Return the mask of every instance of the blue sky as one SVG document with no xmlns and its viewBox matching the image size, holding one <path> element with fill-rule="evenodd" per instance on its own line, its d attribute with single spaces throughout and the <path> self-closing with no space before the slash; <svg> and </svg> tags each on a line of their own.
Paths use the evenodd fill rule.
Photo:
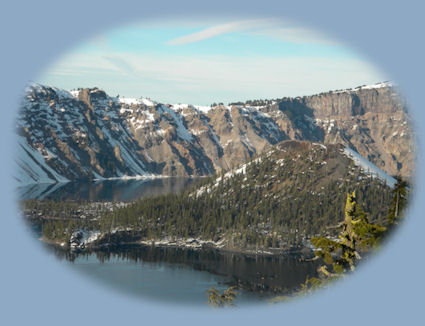
<svg viewBox="0 0 425 326">
<path fill-rule="evenodd" d="M 379 71 L 355 52 L 318 32 L 287 22 L 252 19 L 229 21 L 172 21 L 130 25 L 115 29 L 90 38 L 65 56 L 53 63 L 37 81 L 41 83 L 67 89 L 82 87 L 99 87 L 111 95 L 130 97 L 148 97 L 160 102 L 208 105 L 214 102 L 228 102 L 242 100 L 307 95 L 329 90 L 347 88 L 376 83 L 387 79 Z"/>
</svg>

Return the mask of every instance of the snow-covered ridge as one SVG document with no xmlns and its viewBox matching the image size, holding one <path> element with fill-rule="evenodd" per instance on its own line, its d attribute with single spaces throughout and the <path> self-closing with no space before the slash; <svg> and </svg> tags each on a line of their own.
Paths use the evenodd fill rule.
<svg viewBox="0 0 425 326">
<path fill-rule="evenodd" d="M 144 105 L 149 107 L 154 106 L 158 104 L 162 104 L 167 106 L 171 109 L 177 111 L 188 108 L 193 109 L 201 113 L 207 114 L 211 110 L 216 108 L 219 106 L 211 106 L 188 104 L 180 104 L 161 103 L 145 97 L 134 98 L 130 97 L 109 97 L 109 99 L 117 103 L 127 105 Z M 74 89 L 69 91 L 52 86 L 47 85 L 43 85 L 35 82 L 29 82 L 24 90 L 27 94 L 33 91 L 47 93 L 47 89 L 51 89 L 55 91 L 58 96 L 64 98 L 78 98 L 80 93 L 81 89 L 76 90 Z M 101 89 L 93 88 L 90 93 L 101 91 Z M 229 110 L 230 110 L 232 106 L 224 105 L 219 105 Z"/>
<path fill-rule="evenodd" d="M 120 97 L 119 99 L 118 97 L 118 102 L 121 103 L 129 105 L 140 105 L 153 106 L 157 104 L 157 102 L 151 100 L 146 98 L 140 97 L 142 98 L 126 98 Z"/>
<path fill-rule="evenodd" d="M 373 176 L 379 178 L 392 188 L 395 186 L 396 180 L 385 172 L 363 157 L 352 149 L 346 147 L 343 151 L 345 155 L 353 160 L 355 165 L 360 167 L 364 172 Z"/>
<path fill-rule="evenodd" d="M 59 88 L 52 86 L 47 86 L 34 82 L 29 82 L 26 87 L 25 89 L 25 93 L 28 94 L 32 92 L 41 93 L 47 94 L 48 90 L 48 89 L 52 89 L 60 98 L 72 98 L 78 96 L 78 91 L 69 91 Z"/>
<path fill-rule="evenodd" d="M 243 109 L 253 111 L 259 111 L 266 106 L 235 105 L 227 105 L 211 106 L 188 104 L 179 104 L 162 103 L 165 105 L 174 110 L 178 111 L 187 108 L 194 109 L 201 113 L 207 114 L 210 110 L 214 110 L 218 107 L 223 107 L 229 110 L 234 106 Z M 77 98 L 79 94 L 80 90 L 73 90 L 69 91 L 52 86 L 46 86 L 33 82 L 29 82 L 25 90 L 27 93 L 33 90 L 40 92 L 45 92 L 45 88 L 51 88 L 57 93 L 59 97 L 68 98 Z M 145 97 L 136 98 L 122 97 L 115 98 L 110 97 L 120 104 L 131 105 L 139 105 L 154 106 L 160 103 Z M 364 85 L 347 89 L 330 91 L 332 93 L 356 92 L 360 90 L 373 89 L 377 89 L 396 86 L 392 81 L 388 81 L 378 83 L 369 85 Z M 96 87 L 93 91 L 100 91 Z M 273 100 L 271 104 L 276 104 Z"/>
<path fill-rule="evenodd" d="M 31 172 L 33 182 L 58 182 L 57 177 L 39 166 L 45 165 L 70 180 L 88 178 L 116 177 L 121 178 L 132 177 L 139 178 L 150 177 L 154 174 L 162 175 L 205 175 L 229 167 L 228 163 L 235 159 L 238 165 L 243 163 L 241 156 L 235 157 L 235 153 L 258 154 L 264 141 L 271 145 L 291 137 L 300 137 L 306 140 L 321 141 L 319 130 L 329 134 L 349 128 L 348 134 L 359 132 L 364 133 L 365 127 L 361 123 L 342 125 L 337 120 L 313 117 L 305 114 L 301 124 L 295 125 L 279 106 L 275 105 L 279 100 L 236 102 L 230 106 L 219 105 L 203 106 L 188 104 L 165 104 L 146 98 L 129 98 L 109 95 L 99 88 L 84 88 L 68 91 L 31 82 L 22 100 L 21 109 L 15 124 L 27 150 L 20 146 L 22 157 L 19 169 L 22 176 Z M 387 139 L 392 138 L 396 141 L 409 134 L 408 130 L 390 123 L 403 117 L 389 116 Z M 353 90 L 385 87 L 391 84 L 386 82 L 373 85 L 359 87 Z M 283 106 L 287 104 L 297 110 L 297 99 L 282 100 Z M 353 143 L 366 158 L 375 148 L 365 150 Z M 392 92 L 379 92 L 385 105 Z M 32 152 L 40 153 L 40 162 Z M 29 167 L 29 161 L 34 161 L 34 166 Z"/>
<path fill-rule="evenodd" d="M 350 89 L 331 91 L 331 93 L 332 93 L 339 94 L 337 93 L 356 92 L 361 90 L 376 89 L 377 89 L 389 87 L 394 87 L 395 85 L 394 83 L 389 81 L 384 81 L 386 82 L 382 82 L 370 85 L 364 85 L 353 88 L 348 88 Z"/>
<path fill-rule="evenodd" d="M 371 85 L 361 86 L 354 89 L 374 89 L 388 87 L 392 87 L 395 85 L 392 82 L 388 81 L 384 82 L 383 82 Z"/>
<path fill-rule="evenodd" d="M 178 103 L 180 104 L 174 104 L 170 105 L 169 103 L 170 108 L 176 111 L 180 111 L 186 109 L 190 109 L 194 110 L 198 113 L 201 113 L 206 114 L 211 110 L 215 109 L 215 107 L 209 106 L 196 105 L 188 104 L 184 104 Z"/>
<path fill-rule="evenodd" d="M 155 178 L 161 175 L 151 166 L 147 166 L 146 162 L 155 162 L 146 150 L 141 156 L 135 137 L 145 137 L 156 142 L 162 142 L 168 127 L 175 127 L 177 142 L 192 149 L 197 130 L 193 133 L 187 129 L 185 115 L 182 111 L 185 106 L 197 114 L 208 111 L 210 107 L 187 105 L 172 105 L 158 103 L 147 98 L 110 97 L 104 91 L 97 88 L 72 90 L 68 91 L 54 87 L 41 85 L 37 83 L 28 83 L 21 104 L 21 110 L 17 118 L 17 128 L 26 135 L 20 139 L 16 161 L 18 168 L 15 177 L 19 186 L 38 183 L 50 183 L 65 182 L 74 178 L 87 177 L 84 173 L 79 176 L 79 171 L 91 171 L 93 177 L 98 180 L 105 179 L 102 170 L 92 169 L 88 166 L 78 166 L 84 155 L 90 154 L 91 159 L 96 159 L 100 147 L 114 159 L 119 160 L 113 175 L 109 174 L 107 179 L 136 179 Z M 88 120 L 88 110 L 91 110 L 91 118 L 95 120 L 96 131 Z M 210 133 L 219 147 L 220 146 L 218 138 L 209 126 Z M 87 108 L 85 98 L 90 95 L 90 102 Z M 213 171 L 203 163 L 209 174 Z M 65 170 L 72 176 L 63 177 Z M 82 91 L 86 93 L 81 100 Z"/>
</svg>

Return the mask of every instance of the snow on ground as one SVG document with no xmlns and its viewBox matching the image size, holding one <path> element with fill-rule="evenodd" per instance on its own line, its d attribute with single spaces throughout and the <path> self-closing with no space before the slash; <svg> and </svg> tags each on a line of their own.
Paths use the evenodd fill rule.
<svg viewBox="0 0 425 326">
<path fill-rule="evenodd" d="M 156 179 L 169 178 L 172 176 L 163 175 L 149 174 L 146 174 L 142 175 L 137 175 L 131 176 L 125 175 L 118 177 L 112 177 L 106 178 L 99 176 L 96 178 L 94 178 L 94 181 L 114 180 L 141 180 Z"/>
<path fill-rule="evenodd" d="M 208 127 L 211 134 L 214 140 L 220 149 L 221 147 L 222 149 L 222 146 L 219 139 L 214 131 L 211 126 L 207 123 L 206 124 L 207 128 Z"/>
<path fill-rule="evenodd" d="M 359 86 L 359 87 L 342 90 L 334 91 L 331 93 L 339 93 L 352 92 L 356 92 L 360 90 L 371 89 L 376 89 L 388 87 L 393 87 L 394 85 L 394 84 L 388 81 L 384 82 L 378 83 L 377 84 L 367 85 Z"/>
<path fill-rule="evenodd" d="M 146 98 L 142 98 L 142 103 L 148 106 L 153 106 L 157 103 Z"/>
<path fill-rule="evenodd" d="M 246 167 L 253 163 L 257 163 L 262 161 L 262 157 L 259 157 L 251 162 L 250 162 L 243 164 L 238 168 L 230 171 L 224 174 L 223 176 L 224 180 L 228 179 L 235 175 L 242 174 L 246 174 Z M 208 194 L 209 193 L 211 189 L 205 186 L 199 188 L 196 193 L 196 197 L 202 195 L 206 190 Z M 214 185 L 213 184 L 212 188 L 216 188 L 220 183 L 222 179 L 222 176 L 221 176 L 217 178 L 216 177 Z"/>
<path fill-rule="evenodd" d="M 123 98 L 118 98 L 118 102 L 121 103 L 129 105 L 139 105 L 143 104 L 147 106 L 153 106 L 157 103 L 146 98 L 129 98 L 121 97 Z"/>
<path fill-rule="evenodd" d="M 393 86 L 393 84 L 387 81 L 387 82 L 378 83 L 373 85 L 368 85 L 359 87 L 358 89 L 375 89 L 380 88 L 389 87 Z"/>
<path fill-rule="evenodd" d="M 182 117 L 181 115 L 177 115 L 175 111 L 171 109 L 167 106 L 166 105 L 162 105 L 161 107 L 163 112 L 167 113 L 172 117 L 176 124 L 176 128 L 177 134 L 179 138 L 192 142 L 193 138 L 192 135 L 183 124 Z"/>
<path fill-rule="evenodd" d="M 195 105 L 194 107 L 201 112 L 205 114 L 206 114 L 213 108 L 210 106 L 201 106 Z"/>
<path fill-rule="evenodd" d="M 189 108 L 191 106 L 188 104 L 182 104 L 178 103 L 180 104 L 172 104 L 171 107 L 173 110 L 181 110 Z"/>
<path fill-rule="evenodd" d="M 155 245 L 159 246 L 172 247 L 176 246 L 179 247 L 183 247 L 195 249 L 201 249 L 205 245 L 214 246 L 212 247 L 221 248 L 225 246 L 226 240 L 222 238 L 218 241 L 206 240 L 191 238 L 183 239 L 185 238 L 177 238 L 173 239 L 169 238 L 162 239 L 153 241 Z M 148 241 L 139 241 L 140 244 L 148 245 L 152 245 L 152 240 Z"/>
<path fill-rule="evenodd" d="M 70 92 L 69 91 L 54 87 L 51 87 L 56 93 L 60 98 L 72 98 L 74 97 L 72 93 Z"/>
<path fill-rule="evenodd" d="M 137 160 L 131 155 L 129 150 L 124 146 L 125 142 L 121 139 L 116 139 L 112 137 L 108 129 L 103 126 L 105 125 L 101 124 L 100 124 L 102 132 L 103 132 L 105 139 L 105 141 L 108 141 L 112 148 L 115 148 L 117 145 L 120 150 L 120 152 L 122 159 L 126 162 L 126 166 L 130 168 L 131 169 L 133 173 L 142 175 L 146 173 L 143 168 L 143 163 L 142 162 Z"/>
<path fill-rule="evenodd" d="M 87 244 L 95 241 L 101 236 L 101 232 L 99 231 L 89 231 L 84 233 L 83 242 Z"/>
<path fill-rule="evenodd" d="M 80 91 L 78 90 L 71 90 L 70 93 L 70 94 L 73 96 L 71 97 L 78 98 Z"/>
<path fill-rule="evenodd" d="M 95 231 L 77 230 L 71 236 L 70 241 L 70 245 L 71 249 L 84 248 L 89 244 L 99 239 L 102 235 L 103 234 L 99 231 Z"/>
<path fill-rule="evenodd" d="M 142 104 L 142 100 L 139 98 L 120 98 L 118 99 L 119 103 L 121 103 L 129 105 L 138 104 L 138 105 Z"/>
<path fill-rule="evenodd" d="M 386 182 L 386 184 L 393 188 L 396 182 L 396 180 L 392 177 L 369 161 L 353 150 L 351 149 L 346 147 L 343 151 L 343 153 L 354 161 L 355 165 L 360 167 L 362 169 L 368 174 L 375 176 Z"/>
<path fill-rule="evenodd" d="M 18 182 L 19 186 L 23 186 L 36 183 L 45 183 L 68 182 L 69 180 L 55 172 L 53 169 L 46 164 L 44 156 L 37 150 L 31 147 L 27 142 L 25 138 L 21 136 L 17 136 L 18 144 L 15 158 L 18 168 L 15 175 Z"/>
</svg>

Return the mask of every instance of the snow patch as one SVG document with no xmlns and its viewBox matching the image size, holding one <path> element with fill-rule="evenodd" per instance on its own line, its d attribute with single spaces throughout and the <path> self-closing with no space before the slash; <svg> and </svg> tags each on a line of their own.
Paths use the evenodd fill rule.
<svg viewBox="0 0 425 326">
<path fill-rule="evenodd" d="M 324 149 L 326 150 L 327 149 L 326 145 L 319 143 L 313 143 L 313 145 L 318 146 L 319 146 Z"/>
<path fill-rule="evenodd" d="M 340 93 L 345 93 L 356 92 L 360 90 L 371 89 L 378 89 L 388 87 L 392 87 L 395 85 L 391 82 L 388 81 L 384 82 L 383 82 L 370 85 L 365 85 L 354 88 L 345 89 L 345 90 L 332 91 L 331 93 L 339 94 Z"/>
<path fill-rule="evenodd" d="M 155 102 L 150 100 L 151 99 L 143 98 L 128 98 L 122 97 L 124 98 L 118 98 L 118 102 L 121 103 L 129 105 L 139 105 L 143 104 L 147 106 L 153 106 L 156 104 Z"/>
<path fill-rule="evenodd" d="M 205 114 L 206 114 L 213 108 L 210 106 L 204 106 L 194 105 L 195 108 L 201 112 Z"/>
<path fill-rule="evenodd" d="M 161 105 L 162 111 L 167 113 L 172 117 L 176 124 L 176 129 L 178 137 L 182 139 L 187 141 L 192 142 L 193 138 L 192 135 L 187 129 L 184 125 L 181 116 L 176 114 L 176 112 L 165 105 Z"/>
<path fill-rule="evenodd" d="M 346 147 L 343 151 L 345 155 L 353 160 L 355 165 L 360 167 L 366 173 L 375 177 L 379 178 L 392 188 L 393 188 L 397 180 L 395 179 L 366 159 L 352 149 Z"/>
<path fill-rule="evenodd" d="M 19 136 L 17 137 L 18 143 L 17 152 L 15 158 L 18 168 L 15 175 L 15 179 L 18 181 L 18 185 L 21 186 L 38 183 L 47 183 L 68 182 L 69 180 L 56 172 L 46 163 L 44 155 L 29 145 L 24 137 Z"/>
</svg>

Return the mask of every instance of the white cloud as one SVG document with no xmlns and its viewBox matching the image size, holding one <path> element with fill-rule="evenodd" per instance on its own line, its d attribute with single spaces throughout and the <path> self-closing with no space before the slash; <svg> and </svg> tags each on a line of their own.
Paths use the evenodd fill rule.
<svg viewBox="0 0 425 326">
<path fill-rule="evenodd" d="M 267 26 L 268 26 L 272 23 L 270 21 L 257 19 L 258 20 L 245 20 L 222 24 L 208 28 L 202 30 L 198 32 L 176 38 L 167 42 L 168 45 L 180 45 L 197 42 L 214 37 L 225 34 L 237 31 L 244 31 L 251 30 Z"/>
<path fill-rule="evenodd" d="M 329 45 L 337 45 L 338 43 L 328 37 L 321 32 L 310 28 L 303 28 L 289 22 L 285 22 L 274 20 L 257 19 L 255 20 L 245 20 L 226 23 L 207 28 L 197 32 L 179 37 L 169 41 L 165 44 L 172 45 L 182 45 L 190 43 L 194 43 L 221 35 L 233 32 L 246 32 L 252 34 L 272 37 L 276 39 L 294 43 L 324 44 Z"/>
<path fill-rule="evenodd" d="M 129 76 L 135 77 L 139 77 L 138 73 L 137 72 L 137 68 L 130 63 L 132 62 L 130 62 L 124 58 L 119 56 L 103 56 L 103 58 L 107 60 L 110 63 L 122 73 Z"/>
</svg>

